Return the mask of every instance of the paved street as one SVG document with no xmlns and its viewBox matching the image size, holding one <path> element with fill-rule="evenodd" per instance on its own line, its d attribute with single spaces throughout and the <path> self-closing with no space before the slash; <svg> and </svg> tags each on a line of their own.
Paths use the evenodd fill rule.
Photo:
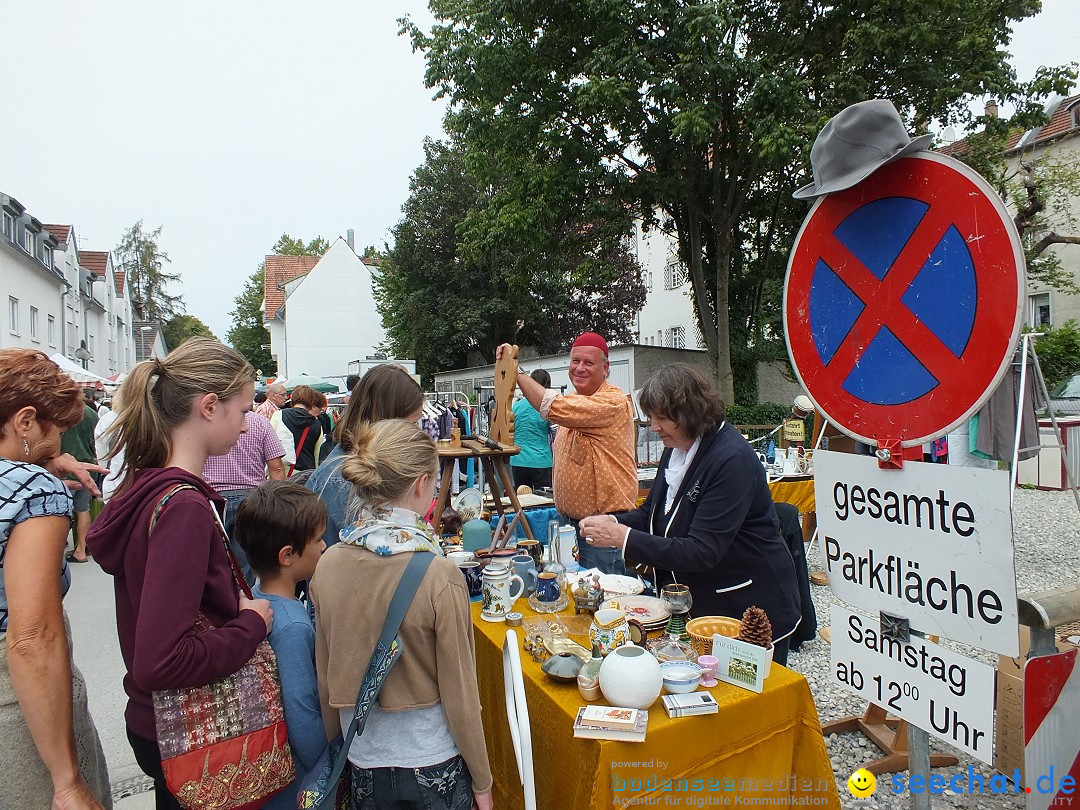
<svg viewBox="0 0 1080 810">
<path fill-rule="evenodd" d="M 124 670 L 115 628 L 115 612 L 111 577 L 104 573 L 96 563 L 92 561 L 86 564 L 71 564 L 72 585 L 64 604 L 71 623 L 75 662 L 86 678 L 91 712 L 100 735 L 108 763 L 114 796 L 143 792 L 149 783 L 136 764 L 125 735 L 124 710 L 126 703 L 122 682 Z M 120 805 L 126 810 L 142 804 L 125 802 Z"/>
</svg>

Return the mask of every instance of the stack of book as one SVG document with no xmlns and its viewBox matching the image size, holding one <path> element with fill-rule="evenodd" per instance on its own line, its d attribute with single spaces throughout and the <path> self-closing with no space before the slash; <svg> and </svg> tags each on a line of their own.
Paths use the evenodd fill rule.
<svg viewBox="0 0 1080 810">
<path fill-rule="evenodd" d="M 648 710 L 617 707 L 593 705 L 580 708 L 574 723 L 574 736 L 580 738 L 600 739 L 639 742 L 645 739 L 648 717 Z"/>
</svg>

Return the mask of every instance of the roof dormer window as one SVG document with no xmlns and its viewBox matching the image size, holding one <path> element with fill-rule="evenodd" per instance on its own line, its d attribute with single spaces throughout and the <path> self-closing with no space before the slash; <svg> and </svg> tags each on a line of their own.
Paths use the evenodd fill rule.
<svg viewBox="0 0 1080 810">
<path fill-rule="evenodd" d="M 28 228 L 24 228 L 23 235 L 23 249 L 28 255 L 33 256 L 35 252 L 34 249 L 34 241 L 36 234 Z"/>
</svg>

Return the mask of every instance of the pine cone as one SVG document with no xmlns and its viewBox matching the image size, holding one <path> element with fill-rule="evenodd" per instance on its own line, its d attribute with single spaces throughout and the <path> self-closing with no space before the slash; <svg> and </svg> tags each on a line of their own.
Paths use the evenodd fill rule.
<svg viewBox="0 0 1080 810">
<path fill-rule="evenodd" d="M 747 608 L 742 617 L 738 639 L 767 649 L 772 645 L 772 629 L 770 621 L 764 610 L 756 606 L 752 606 Z"/>
</svg>

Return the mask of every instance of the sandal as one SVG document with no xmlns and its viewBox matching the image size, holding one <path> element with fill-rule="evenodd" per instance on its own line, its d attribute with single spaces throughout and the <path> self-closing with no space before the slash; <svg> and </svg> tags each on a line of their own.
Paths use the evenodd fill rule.
<svg viewBox="0 0 1080 810">
<path fill-rule="evenodd" d="M 79 563 L 84 563 L 88 562 L 88 558 L 83 558 L 81 559 L 76 557 L 73 552 L 66 555 L 66 560 L 70 562 Z"/>
</svg>

